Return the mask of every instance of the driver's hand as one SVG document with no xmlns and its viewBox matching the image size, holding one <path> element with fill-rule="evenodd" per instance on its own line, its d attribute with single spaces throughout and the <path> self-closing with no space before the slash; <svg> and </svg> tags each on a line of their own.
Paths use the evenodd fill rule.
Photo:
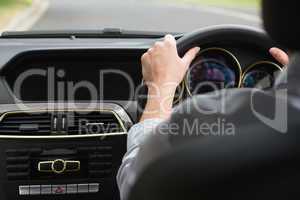
<svg viewBox="0 0 300 200">
<path fill-rule="evenodd" d="M 282 50 L 278 48 L 274 47 L 270 49 L 270 53 L 277 61 L 283 65 L 284 65 L 284 66 L 289 64 L 289 57 L 287 53 L 286 53 Z"/>
<path fill-rule="evenodd" d="M 180 58 L 177 52 L 176 39 L 171 35 L 166 35 L 164 41 L 160 42 L 156 42 L 154 46 L 147 51 L 142 57 L 143 77 L 148 87 L 151 85 L 153 85 L 158 88 L 167 86 L 168 85 L 173 85 L 172 89 L 176 89 L 176 88 L 182 81 L 191 63 L 196 56 L 200 49 L 198 46 L 188 51 L 183 58 Z"/>
<path fill-rule="evenodd" d="M 198 46 L 188 51 L 183 58 L 180 58 L 177 51 L 176 41 L 174 37 L 168 34 L 162 42 L 156 42 L 154 46 L 147 51 L 142 57 L 143 77 L 145 82 L 148 87 L 148 96 L 146 105 L 142 116 L 140 122 L 148 119 L 157 119 L 155 118 L 165 119 L 169 118 L 172 112 L 173 101 L 175 93 L 177 87 L 183 79 L 191 63 L 196 56 L 200 49 Z"/>
</svg>

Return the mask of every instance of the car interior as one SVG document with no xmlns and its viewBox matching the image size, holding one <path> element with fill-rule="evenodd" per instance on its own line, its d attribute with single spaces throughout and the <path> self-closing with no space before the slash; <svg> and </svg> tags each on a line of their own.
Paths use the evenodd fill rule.
<svg viewBox="0 0 300 200">
<path fill-rule="evenodd" d="M 0 38 L 0 195 L 0 200 L 33 200 L 64 199 L 73 200 L 120 199 L 116 180 L 116 176 L 126 150 L 127 131 L 138 122 L 145 105 L 145 87 L 142 76 L 141 57 L 155 42 L 162 40 L 167 33 L 163 32 L 131 31 L 119 29 L 104 29 L 100 31 L 44 31 L 4 32 Z M 201 46 L 201 50 L 191 65 L 182 83 L 177 89 L 174 106 L 194 96 L 208 93 L 214 89 L 209 86 L 197 88 L 200 82 L 213 82 L 219 89 L 234 88 L 257 88 L 267 90 L 274 86 L 276 76 L 285 68 L 267 52 L 271 47 L 278 46 L 263 30 L 241 25 L 219 25 L 201 28 L 189 33 L 172 33 L 177 41 L 178 54 L 182 56 L 189 49 L 196 46 Z M 209 162 L 204 164 L 197 160 L 197 151 L 210 147 L 195 142 L 184 149 L 176 149 L 149 167 L 141 176 L 132 191 L 131 199 L 177 199 L 181 194 L 184 199 L 191 198 L 198 198 L 195 191 L 202 191 L 203 198 L 216 198 L 220 195 L 228 195 L 235 199 L 255 199 L 259 196 L 269 198 L 269 194 L 276 190 L 292 189 L 291 185 L 286 183 L 296 182 L 297 175 L 292 176 L 295 163 L 286 161 L 286 168 L 289 173 L 263 180 L 258 178 L 261 173 L 265 173 L 271 164 L 257 166 L 258 171 L 247 170 L 254 161 L 250 159 L 235 162 L 244 167 L 245 171 L 235 172 L 236 166 L 225 165 L 224 158 L 217 157 L 217 152 Z M 230 155 L 232 149 L 225 151 L 235 140 L 219 144 L 218 152 L 225 152 L 229 159 L 233 159 Z M 240 144 L 251 145 L 252 140 L 243 138 Z M 273 141 L 274 152 L 283 139 Z M 213 164 L 226 167 L 221 169 L 210 168 Z M 197 170 L 204 171 L 206 176 L 200 175 Z M 248 132 L 255 132 L 255 128 L 251 127 Z M 281 185 L 275 184 L 276 180 L 282 181 Z M 267 186 L 263 188 L 262 183 L 271 183 Z M 163 177 L 163 182 L 154 181 Z M 277 165 L 273 165 L 275 171 L 279 169 Z M 286 197 L 284 192 L 281 197 Z"/>
<path fill-rule="evenodd" d="M 78 192 L 74 194 L 66 194 L 69 199 L 79 199 L 85 197 L 92 199 L 109 199 L 118 198 L 118 191 L 115 178 L 123 156 L 126 150 L 126 134 L 130 127 L 138 121 L 138 107 L 144 99 L 137 98 L 142 95 L 142 76 L 140 58 L 145 51 L 155 42 L 160 40 L 164 35 L 163 33 L 129 33 L 113 30 L 104 30 L 103 33 L 85 33 L 67 32 L 56 34 L 37 32 L 20 33 L 8 32 L 3 34 L 1 38 L 1 100 L 1 122 L 0 126 L 1 138 L 1 181 L 4 187 L 1 187 L 1 199 L 9 199 L 26 198 L 29 194 L 31 199 L 48 198 L 54 198 L 50 195 L 31 195 L 34 188 L 44 185 L 58 193 L 64 192 L 65 187 L 78 187 Z M 269 89 L 274 83 L 274 76 L 275 72 L 282 70 L 282 66 L 267 54 L 267 49 L 275 45 L 264 32 L 249 27 L 224 25 L 204 28 L 183 36 L 175 35 L 178 40 L 178 50 L 181 55 L 191 47 L 201 44 L 202 50 L 194 61 L 184 83 L 179 87 L 174 104 L 178 103 L 194 95 L 209 92 L 212 88 L 206 87 L 198 91 L 193 87 L 199 82 L 206 80 L 225 83 L 220 85 L 220 89 L 224 86 L 232 88 L 245 87 L 254 87 L 260 80 L 265 79 L 262 86 Z M 59 85 L 60 80 L 78 83 L 82 80 L 87 80 L 97 86 L 96 91 L 100 91 L 97 96 L 91 96 L 88 89 L 77 85 L 72 101 L 68 101 L 68 95 L 64 89 L 67 85 Z M 226 80 L 219 80 L 204 73 L 209 69 L 202 68 L 201 65 L 215 68 L 226 75 Z M 120 70 L 132 78 L 133 86 L 129 85 L 125 76 L 113 72 L 103 76 L 103 85 L 99 79 L 99 71 L 112 70 Z M 45 90 L 48 83 L 53 81 L 54 95 L 49 99 L 49 91 Z M 93 123 L 103 123 L 101 130 L 93 131 Z M 80 120 L 86 120 L 85 128 L 80 131 Z M 33 73 L 23 79 L 21 75 L 28 71 Z M 129 95 L 131 86 L 136 89 L 133 95 Z M 198 59 L 207 60 L 208 63 L 200 63 Z M 227 69 L 217 62 L 226 63 Z M 195 76 L 199 73 L 203 73 L 203 77 Z M 15 85 L 21 80 L 22 86 Z M 91 106 L 91 100 L 96 106 Z M 20 87 L 17 91 L 14 87 Z"/>
</svg>

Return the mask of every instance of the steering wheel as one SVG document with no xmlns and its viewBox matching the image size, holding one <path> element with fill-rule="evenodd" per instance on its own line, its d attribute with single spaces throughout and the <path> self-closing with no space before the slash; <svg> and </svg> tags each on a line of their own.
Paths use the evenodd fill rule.
<svg viewBox="0 0 300 200">
<path fill-rule="evenodd" d="M 275 46 L 275 44 L 264 31 L 250 27 L 246 26 L 234 25 L 220 25 L 199 29 L 193 32 L 186 34 L 177 41 L 178 55 L 182 56 L 191 48 L 197 46 L 206 46 L 210 44 L 216 44 L 221 43 L 225 41 L 231 43 L 241 43 L 248 44 L 259 49 L 267 52 L 270 48 Z"/>
<path fill-rule="evenodd" d="M 177 41 L 177 45 L 178 53 L 181 57 L 190 49 L 196 46 L 205 47 L 214 46 L 218 46 L 218 44 L 224 44 L 224 42 L 228 44 L 241 44 L 248 45 L 262 52 L 268 52 L 270 48 L 276 46 L 275 42 L 271 40 L 265 32 L 261 30 L 245 26 L 231 25 L 219 25 L 200 29 L 190 33 L 186 34 Z M 142 114 L 146 104 L 147 100 L 147 87 L 143 86 L 139 91 L 137 99 L 138 103 L 138 118 L 140 118 Z M 273 60 L 275 63 L 277 62 Z"/>
</svg>

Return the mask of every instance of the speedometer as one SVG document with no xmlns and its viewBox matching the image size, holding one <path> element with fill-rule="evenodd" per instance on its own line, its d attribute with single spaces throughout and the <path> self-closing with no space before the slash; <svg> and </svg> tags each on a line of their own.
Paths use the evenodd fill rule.
<svg viewBox="0 0 300 200">
<path fill-rule="evenodd" d="M 239 87 L 241 79 L 241 75 L 242 71 L 239 63 L 233 54 L 226 50 L 221 48 L 209 48 L 199 53 L 197 57 L 191 65 L 186 77 L 186 84 L 188 92 L 191 95 L 201 94 L 218 90 L 226 88 L 230 88 Z"/>
<path fill-rule="evenodd" d="M 261 61 L 254 64 L 249 67 L 244 73 L 242 80 L 242 87 L 249 88 L 254 88 L 254 87 L 262 89 L 268 89 L 273 87 L 275 80 L 276 77 L 278 72 L 282 71 L 282 68 L 278 65 L 272 62 L 265 61 Z"/>
</svg>

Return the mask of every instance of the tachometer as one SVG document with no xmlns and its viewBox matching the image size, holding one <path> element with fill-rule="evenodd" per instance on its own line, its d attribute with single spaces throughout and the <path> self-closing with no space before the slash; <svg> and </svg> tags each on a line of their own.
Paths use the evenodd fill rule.
<svg viewBox="0 0 300 200">
<path fill-rule="evenodd" d="M 226 88 L 232 88 L 240 86 L 241 76 L 242 71 L 239 63 L 235 56 L 227 50 L 220 48 L 209 48 L 199 53 L 197 57 L 191 65 L 186 77 L 186 84 L 188 92 L 191 95 L 201 94 L 218 90 Z"/>
</svg>

